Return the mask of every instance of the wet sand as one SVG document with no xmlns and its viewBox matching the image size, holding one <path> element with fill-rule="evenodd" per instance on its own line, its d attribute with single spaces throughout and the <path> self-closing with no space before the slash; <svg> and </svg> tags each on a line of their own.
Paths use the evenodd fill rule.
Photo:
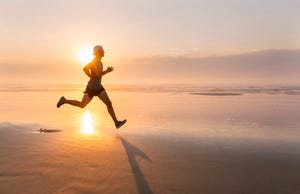
<svg viewBox="0 0 300 194">
<path fill-rule="evenodd" d="M 299 98 L 295 95 L 280 95 L 254 94 L 221 96 L 191 95 L 187 93 L 179 93 L 109 92 L 119 118 L 128 118 L 126 125 L 119 130 L 115 130 L 112 122 L 103 105 L 95 98 L 85 110 L 67 106 L 60 109 L 55 108 L 56 101 L 61 94 L 77 99 L 82 95 L 77 90 L 66 92 L 2 92 L 1 97 L 7 101 L 0 101 L 1 110 L 0 135 L 0 193 L 141 193 L 251 193 L 255 194 L 296 193 L 300 191 L 300 165 Z M 82 119 L 88 110 L 92 118 L 93 134 L 85 134 L 85 125 Z"/>
<path fill-rule="evenodd" d="M 205 138 L 185 140 L 178 138 L 156 136 L 128 135 L 120 135 L 111 133 L 94 135 L 83 138 L 78 134 L 70 134 L 63 131 L 55 133 L 40 133 L 21 126 L 14 126 L 7 124 L 6 128 L 0 128 L 0 188 L 2 193 L 141 193 L 265 193 L 298 193 L 300 186 L 300 165 L 299 142 L 288 142 L 251 139 Z"/>
</svg>

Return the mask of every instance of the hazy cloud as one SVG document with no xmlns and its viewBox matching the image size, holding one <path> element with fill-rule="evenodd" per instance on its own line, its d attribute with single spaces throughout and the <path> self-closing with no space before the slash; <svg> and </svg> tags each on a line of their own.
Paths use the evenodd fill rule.
<svg viewBox="0 0 300 194">
<path fill-rule="evenodd" d="M 213 79 L 224 80 L 228 79 L 249 81 L 257 79 L 258 80 L 277 83 L 283 81 L 293 81 L 298 78 L 300 70 L 300 50 L 266 50 L 262 51 L 258 51 L 244 54 L 226 56 L 210 57 L 201 58 L 180 56 L 170 57 L 157 57 L 137 59 L 128 63 L 128 66 L 135 69 L 136 76 L 143 75 L 143 77 L 149 77 L 149 79 L 174 79 L 179 78 L 177 80 L 189 82 L 189 80 L 200 80 L 207 79 L 211 80 Z"/>
</svg>

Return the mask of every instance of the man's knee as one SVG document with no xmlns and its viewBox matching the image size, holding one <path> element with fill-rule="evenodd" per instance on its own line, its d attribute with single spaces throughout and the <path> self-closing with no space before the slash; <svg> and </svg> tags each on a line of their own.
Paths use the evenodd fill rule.
<svg viewBox="0 0 300 194">
<path fill-rule="evenodd" d="M 81 108 L 84 108 L 87 104 L 86 103 L 82 103 L 78 106 Z"/>
</svg>

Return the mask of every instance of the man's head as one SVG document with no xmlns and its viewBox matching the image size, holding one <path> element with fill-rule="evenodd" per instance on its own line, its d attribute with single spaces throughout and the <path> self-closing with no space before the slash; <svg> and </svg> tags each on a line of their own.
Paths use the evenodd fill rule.
<svg viewBox="0 0 300 194">
<path fill-rule="evenodd" d="M 104 51 L 102 46 L 100 45 L 96 45 L 93 49 L 94 55 L 97 57 L 103 57 L 105 52 Z"/>
</svg>

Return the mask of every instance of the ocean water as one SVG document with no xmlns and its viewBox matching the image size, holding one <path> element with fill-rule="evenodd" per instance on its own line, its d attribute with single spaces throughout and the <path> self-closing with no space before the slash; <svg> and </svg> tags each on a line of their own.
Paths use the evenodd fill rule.
<svg viewBox="0 0 300 194">
<path fill-rule="evenodd" d="M 106 85 L 105 88 L 113 92 L 129 92 L 152 93 L 189 93 L 193 95 L 228 95 L 257 94 L 271 94 L 275 95 L 277 94 L 296 95 L 300 95 L 300 86 L 211 86 L 207 86 L 191 84 L 155 84 L 151 85 Z M 72 84 L 32 85 L 22 85 L 24 84 L 16 85 L 17 84 L 10 85 L 4 84 L 6 85 L 0 85 L 0 92 L 30 92 L 28 91 L 37 92 L 45 92 L 49 91 L 53 92 L 60 91 L 82 91 L 86 85 L 80 84 Z"/>
<path fill-rule="evenodd" d="M 68 85 L 20 85 L 2 86 L 0 90 L 0 128 L 8 128 L 12 126 L 18 126 L 29 132 L 37 132 L 41 129 L 62 131 L 71 134 L 79 134 L 84 132 L 84 126 L 89 125 L 94 134 L 112 134 L 116 133 L 125 134 L 161 136 L 175 138 L 197 139 L 202 137 L 219 138 L 244 138 L 267 139 L 285 141 L 300 141 L 300 87 L 296 86 L 284 87 L 267 86 L 263 87 L 249 86 L 243 87 L 183 85 L 109 85 L 105 86 L 115 109 L 116 114 L 119 119 L 128 119 L 127 124 L 119 130 L 116 130 L 104 104 L 99 99 L 95 97 L 91 103 L 83 109 L 66 105 L 56 109 L 56 103 L 60 96 L 64 96 L 69 99 L 81 99 L 85 85 L 76 84 Z"/>
</svg>

